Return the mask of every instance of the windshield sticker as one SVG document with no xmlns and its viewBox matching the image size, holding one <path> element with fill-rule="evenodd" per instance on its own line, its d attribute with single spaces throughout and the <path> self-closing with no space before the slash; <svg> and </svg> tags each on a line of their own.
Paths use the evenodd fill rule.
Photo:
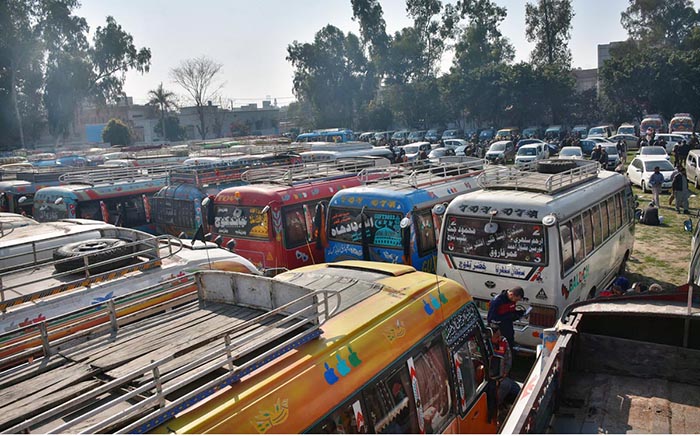
<svg viewBox="0 0 700 436">
<path fill-rule="evenodd" d="M 497 210 L 507 216 L 512 216 L 513 214 L 518 217 L 523 217 L 534 219 L 538 219 L 539 211 L 534 209 L 526 210 L 528 209 L 514 208 L 502 208 L 504 209 Z M 490 211 L 494 209 L 490 206 L 471 205 L 463 204 L 458 206 L 458 207 L 462 213 L 466 213 L 467 211 L 474 214 L 482 214 L 487 215 Z"/>
</svg>

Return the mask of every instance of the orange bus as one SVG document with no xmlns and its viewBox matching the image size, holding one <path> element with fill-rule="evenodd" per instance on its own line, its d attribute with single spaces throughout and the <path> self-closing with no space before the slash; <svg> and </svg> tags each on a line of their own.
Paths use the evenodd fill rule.
<svg viewBox="0 0 700 436">
<path fill-rule="evenodd" d="M 348 187 L 359 186 L 361 182 L 357 175 L 358 167 L 340 168 L 336 165 L 312 164 L 297 168 L 276 169 L 272 168 L 249 170 L 242 175 L 242 181 L 249 184 L 244 186 L 232 187 L 220 191 L 215 197 L 204 200 L 211 237 L 249 260 L 261 269 L 270 270 L 288 269 L 324 262 L 324 249 L 319 238 L 325 237 L 325 214 L 326 206 L 335 193 Z"/>
</svg>

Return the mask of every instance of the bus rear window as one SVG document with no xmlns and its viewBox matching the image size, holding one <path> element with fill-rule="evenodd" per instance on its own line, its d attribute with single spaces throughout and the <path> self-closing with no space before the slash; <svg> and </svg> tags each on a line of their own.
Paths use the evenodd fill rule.
<svg viewBox="0 0 700 436">
<path fill-rule="evenodd" d="M 366 232 L 369 245 L 400 248 L 401 246 L 401 233 L 400 222 L 403 216 L 402 214 L 383 211 L 370 210 L 364 209 Z M 361 210 L 357 209 L 331 208 L 328 221 L 329 233 L 329 239 L 340 242 L 362 244 L 361 222 L 359 215 Z"/>
<path fill-rule="evenodd" d="M 215 206 L 215 224 L 216 232 L 221 235 L 259 239 L 263 239 L 267 240 L 269 237 L 269 230 L 267 214 L 262 214 L 262 208 L 258 207 L 245 207 L 226 205 L 224 206 Z"/>
<path fill-rule="evenodd" d="M 537 223 L 516 222 L 493 220 L 492 233 L 487 232 L 486 226 L 489 222 L 489 218 L 447 216 L 446 221 L 445 236 L 443 248 L 444 252 L 472 258 L 513 263 L 537 265 L 545 265 L 547 261 L 545 248 L 546 244 L 543 226 Z"/>
</svg>

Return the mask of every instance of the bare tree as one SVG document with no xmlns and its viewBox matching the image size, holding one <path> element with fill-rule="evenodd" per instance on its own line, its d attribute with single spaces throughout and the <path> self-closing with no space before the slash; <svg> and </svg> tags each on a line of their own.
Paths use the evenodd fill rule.
<svg viewBox="0 0 700 436">
<path fill-rule="evenodd" d="M 207 131 L 205 123 L 205 107 L 208 101 L 215 99 L 220 91 L 223 87 L 225 83 L 217 81 L 217 76 L 221 71 L 222 65 L 209 58 L 203 56 L 198 58 L 183 60 L 179 66 L 171 70 L 170 74 L 173 81 L 183 87 L 194 102 L 199 116 L 200 125 L 198 129 L 202 139 L 205 139 Z"/>
</svg>

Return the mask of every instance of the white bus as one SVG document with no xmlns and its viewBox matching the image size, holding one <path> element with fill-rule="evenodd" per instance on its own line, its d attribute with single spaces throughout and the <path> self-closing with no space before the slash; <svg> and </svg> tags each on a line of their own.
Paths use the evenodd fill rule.
<svg viewBox="0 0 700 436">
<path fill-rule="evenodd" d="M 633 248 L 634 213 L 635 201 L 628 181 L 621 174 L 600 170 L 596 162 L 576 160 L 557 160 L 563 164 L 543 160 L 520 169 L 502 167 L 490 168 L 479 177 L 479 184 L 483 189 L 464 194 L 454 199 L 444 211 L 436 273 L 463 283 L 473 296 L 484 316 L 487 312 L 489 301 L 502 290 L 518 285 L 524 289 L 525 296 L 520 305 L 532 308 L 529 317 L 515 323 L 515 339 L 521 350 L 531 351 L 539 344 L 542 330 L 553 326 L 565 307 L 574 302 L 591 298 L 606 287 L 624 268 Z"/>
</svg>

